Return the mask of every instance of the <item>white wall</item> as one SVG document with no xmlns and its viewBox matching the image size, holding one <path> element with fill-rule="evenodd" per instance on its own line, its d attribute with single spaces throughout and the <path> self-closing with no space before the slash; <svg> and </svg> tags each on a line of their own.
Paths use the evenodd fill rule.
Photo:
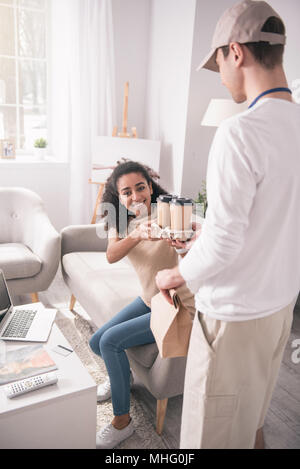
<svg viewBox="0 0 300 469">
<path fill-rule="evenodd" d="M 206 70 L 196 71 L 197 66 L 208 53 L 211 47 L 211 42 L 217 20 L 227 8 L 233 4 L 233 0 L 213 0 L 205 5 L 203 9 L 203 2 L 197 0 L 194 28 L 194 31 L 191 70 L 189 88 L 189 98 L 187 116 L 187 128 L 184 153 L 184 163 L 181 184 L 181 190 L 184 195 L 190 197 L 195 198 L 202 185 L 202 181 L 206 179 L 207 162 L 210 146 L 216 129 L 214 128 L 201 126 L 201 121 L 209 103 L 212 98 L 229 98 L 230 96 L 226 88 L 221 84 L 219 74 Z"/>
<path fill-rule="evenodd" d="M 300 78 L 300 55 L 299 51 L 300 39 L 300 30 L 299 26 L 300 16 L 300 4 L 299 0 L 268 0 L 270 5 L 277 11 L 282 18 L 286 26 L 287 42 L 285 48 L 284 61 L 284 65 L 289 85 L 291 86 L 292 81 L 296 78 Z"/>
<path fill-rule="evenodd" d="M 152 0 L 150 27 L 150 41 L 148 71 L 147 92 L 145 112 L 145 138 L 161 140 L 162 144 L 160 172 L 162 185 L 168 190 L 179 194 L 181 187 L 181 178 L 183 163 L 187 113 L 189 79 L 192 49 L 194 20 L 196 0 Z"/>
<path fill-rule="evenodd" d="M 0 187 L 23 187 L 31 190 L 35 192 L 42 198 L 49 217 L 56 230 L 60 231 L 64 227 L 68 225 L 69 215 L 68 209 L 69 201 L 69 168 L 67 163 L 30 162 L 24 163 L 16 161 L 0 161 Z"/>
<path fill-rule="evenodd" d="M 206 176 L 207 161 L 209 149 L 215 132 L 215 128 L 204 127 L 200 125 L 202 117 L 211 98 L 218 98 L 229 97 L 228 91 L 221 85 L 218 73 L 205 70 L 195 71 L 197 66 L 209 51 L 213 33 L 216 23 L 223 12 L 235 2 L 231 0 L 213 0 L 204 4 L 201 0 L 197 0 L 193 45 L 191 77 L 189 87 L 189 101 L 187 115 L 187 130 L 184 155 L 184 168 L 182 176 L 182 193 L 188 196 L 195 197 L 201 186 L 201 182 Z M 269 4 L 280 14 L 286 26 L 287 34 L 287 41 L 284 58 L 284 64 L 289 86 L 295 78 L 300 78 L 300 56 L 299 52 L 300 36 L 299 22 L 300 16 L 300 0 L 269 0 Z"/>
<path fill-rule="evenodd" d="M 137 127 L 138 137 L 144 137 L 145 103 L 145 99 L 147 80 L 147 70 L 149 46 L 150 23 L 149 19 L 150 15 L 151 0 L 112 0 L 112 9 L 114 33 L 115 67 L 117 118 L 118 131 L 121 131 L 123 111 L 124 83 L 128 81 L 129 85 L 128 126 L 128 132 L 131 133 L 131 127 Z"/>
<path fill-rule="evenodd" d="M 196 67 L 209 50 L 215 26 L 219 18 L 226 9 L 234 4 L 235 0 L 213 0 L 206 2 L 199 0 L 152 0 L 152 10 L 150 26 L 150 40 L 147 97 L 145 112 L 145 137 L 162 140 L 162 152 L 161 177 L 167 188 L 188 196 L 195 197 L 206 175 L 208 153 L 216 129 L 201 126 L 201 120 L 211 98 L 225 98 L 230 96 L 226 88 L 220 82 L 219 74 L 205 70 L 196 73 Z M 268 0 L 274 9 L 282 16 L 287 28 L 287 41 L 284 64 L 289 84 L 296 78 L 300 78 L 300 55 L 298 51 L 300 40 L 300 30 L 297 22 L 300 17 L 300 0 Z"/>
</svg>

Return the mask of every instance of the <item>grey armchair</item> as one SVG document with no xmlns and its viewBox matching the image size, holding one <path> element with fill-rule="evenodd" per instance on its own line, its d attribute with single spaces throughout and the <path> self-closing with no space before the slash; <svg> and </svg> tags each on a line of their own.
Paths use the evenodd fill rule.
<svg viewBox="0 0 300 469">
<path fill-rule="evenodd" d="M 33 302 L 38 300 L 38 293 L 47 289 L 51 283 L 57 271 L 59 265 L 61 244 L 60 235 L 53 227 L 48 217 L 41 199 L 37 194 L 27 189 L 14 187 L 12 188 L 0 188 L 0 267 L 4 272 L 10 292 L 16 295 L 30 293 Z"/>
<path fill-rule="evenodd" d="M 62 270 L 64 279 L 72 294 L 70 309 L 73 309 L 76 299 L 86 311 L 96 326 L 100 327 L 123 307 L 142 293 L 138 278 L 129 261 L 125 258 L 115 264 L 109 264 L 106 259 L 106 250 L 107 242 L 105 238 L 100 239 L 97 235 L 98 225 L 78 225 L 64 228 L 61 233 L 62 239 Z M 156 429 L 158 434 L 162 432 L 167 406 L 168 398 L 183 394 L 186 358 L 163 359 L 159 356 L 156 344 L 149 344 L 144 346 L 134 347 L 126 350 L 131 367 L 157 401 Z"/>
</svg>

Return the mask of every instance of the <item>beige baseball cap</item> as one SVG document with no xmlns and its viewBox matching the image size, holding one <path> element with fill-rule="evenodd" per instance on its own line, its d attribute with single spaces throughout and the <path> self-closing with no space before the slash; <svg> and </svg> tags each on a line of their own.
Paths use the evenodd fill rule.
<svg viewBox="0 0 300 469">
<path fill-rule="evenodd" d="M 241 44 L 249 42 L 258 42 L 263 41 L 272 44 L 285 44 L 286 36 L 281 34 L 262 32 L 261 30 L 267 19 L 273 16 L 280 18 L 278 14 L 269 4 L 264 1 L 249 0 L 245 0 L 234 5 L 225 11 L 217 23 L 212 42 L 211 50 L 198 67 L 197 71 L 203 68 L 214 71 L 219 72 L 219 68 L 215 61 L 216 50 L 220 47 L 228 45 L 232 42 L 237 42 Z"/>
</svg>

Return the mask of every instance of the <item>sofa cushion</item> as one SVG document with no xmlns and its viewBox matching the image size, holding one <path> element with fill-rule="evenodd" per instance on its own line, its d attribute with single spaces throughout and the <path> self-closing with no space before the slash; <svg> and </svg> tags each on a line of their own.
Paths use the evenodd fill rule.
<svg viewBox="0 0 300 469">
<path fill-rule="evenodd" d="M 72 292 L 81 304 L 95 324 L 100 327 L 109 320 L 123 308 L 141 294 L 141 287 L 135 271 L 127 259 L 123 259 L 116 263 L 112 264 L 108 263 L 105 252 L 73 252 L 63 256 L 62 261 L 66 281 Z"/>
<path fill-rule="evenodd" d="M 117 262 L 112 264 L 108 263 L 105 252 L 90 251 L 86 252 L 74 252 L 64 255 L 62 260 L 64 268 L 68 275 L 72 274 L 73 275 L 79 272 L 84 275 L 91 271 L 99 271 L 107 273 L 112 272 L 117 272 L 121 270 L 130 270 L 131 272 L 135 272 L 129 261 L 127 259 L 123 259 Z"/>
<path fill-rule="evenodd" d="M 129 360 L 132 354 L 133 359 L 143 366 L 147 368 L 151 368 L 153 364 L 156 359 L 159 352 L 156 343 L 151 343 L 153 344 L 148 344 L 129 348 L 126 350 Z"/>
<path fill-rule="evenodd" d="M 0 267 L 3 271 L 6 279 L 9 280 L 14 279 L 18 279 L 32 277 L 36 275 L 41 271 L 42 263 L 38 256 L 33 253 L 28 247 L 22 244 L 18 243 L 0 243 Z"/>
</svg>

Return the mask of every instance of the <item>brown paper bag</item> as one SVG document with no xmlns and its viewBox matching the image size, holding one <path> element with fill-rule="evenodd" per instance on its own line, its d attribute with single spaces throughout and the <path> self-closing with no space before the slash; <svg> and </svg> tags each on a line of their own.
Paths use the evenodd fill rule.
<svg viewBox="0 0 300 469">
<path fill-rule="evenodd" d="M 160 292 L 151 299 L 151 315 L 150 326 L 158 347 L 160 355 L 163 358 L 179 357 L 186 356 L 187 354 L 192 326 L 192 319 L 191 315 L 181 302 L 176 290 L 173 289 L 169 291 L 174 305 L 169 304 Z"/>
</svg>

